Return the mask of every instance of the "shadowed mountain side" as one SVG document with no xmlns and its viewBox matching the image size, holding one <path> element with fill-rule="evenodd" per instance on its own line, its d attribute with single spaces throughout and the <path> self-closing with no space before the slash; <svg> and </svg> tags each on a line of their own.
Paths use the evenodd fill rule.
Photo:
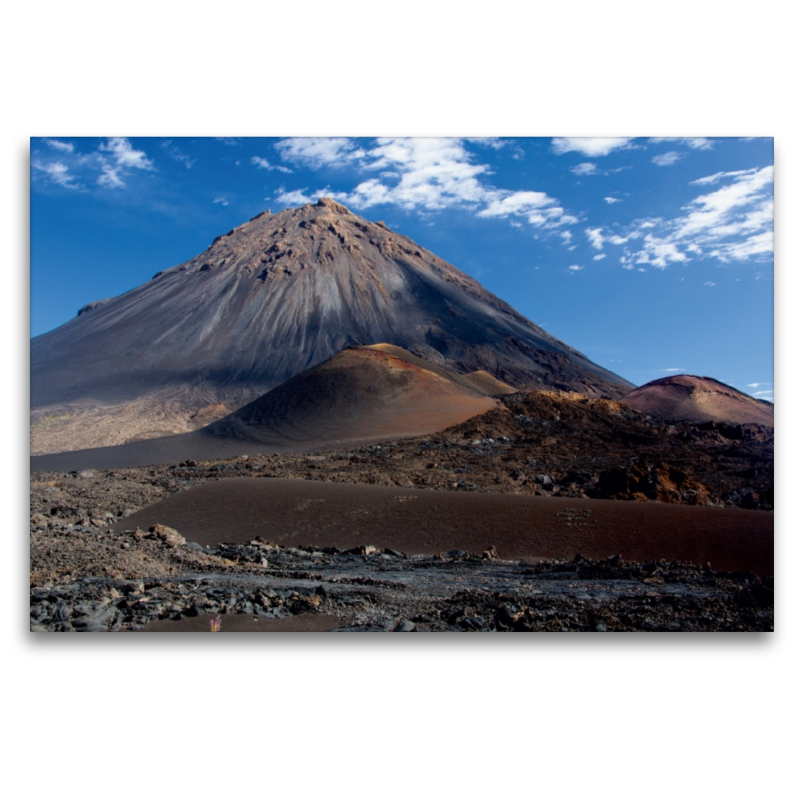
<svg viewBox="0 0 800 800">
<path fill-rule="evenodd" d="M 107 469 L 162 463 L 177 463 L 188 459 L 209 460 L 262 452 L 295 452 L 334 444 L 357 443 L 435 433 L 497 407 L 497 402 L 471 383 L 469 376 L 461 376 L 426 362 L 398 348 L 391 348 L 410 360 L 373 348 L 351 348 L 336 355 L 328 361 L 286 382 L 238 411 L 198 431 L 102 448 L 95 448 L 31 457 L 32 471 L 65 471 L 90 468 Z M 496 382 L 483 381 L 491 389 Z"/>
<path fill-rule="evenodd" d="M 672 420 L 683 419 L 704 422 L 756 423 L 774 427 L 774 405 L 754 398 L 711 378 L 688 375 L 677 375 L 653 381 L 628 393 L 621 400 L 624 404 L 650 415 Z"/>
<path fill-rule="evenodd" d="M 462 376 L 432 365 L 398 348 L 391 348 L 397 355 L 380 348 L 351 348 L 336 355 L 324 363 L 290 380 L 229 416 L 209 426 L 209 430 L 219 436 L 269 442 L 280 440 L 296 443 L 321 444 L 360 439 L 391 438 L 426 434 L 441 430 L 489 410 L 497 405 L 496 401 L 486 396 Z"/>
<path fill-rule="evenodd" d="M 281 545 L 348 548 L 366 545 L 395 549 L 410 554 L 437 554 L 456 548 L 479 554 L 493 546 L 501 558 L 571 558 L 578 553 L 595 559 L 617 554 L 632 560 L 687 560 L 725 570 L 748 570 L 764 576 L 774 574 L 773 514 L 737 509 L 476 493 L 463 493 L 272 478 L 233 478 L 204 484 L 173 495 L 115 523 L 114 530 L 121 531 L 161 524 L 177 529 L 187 539 L 211 546 L 224 542 L 245 543 L 258 537 Z"/>
<path fill-rule="evenodd" d="M 235 410 L 294 376 L 322 362 L 348 346 L 390 341 L 433 363 L 462 374 L 482 370 L 514 387 L 574 390 L 594 396 L 619 397 L 634 386 L 547 333 L 458 269 L 379 223 L 368 222 L 331 200 L 271 214 L 267 211 L 217 239 L 201 255 L 157 274 L 152 280 L 116 298 L 86 305 L 77 317 L 57 329 L 31 340 L 31 449 L 34 454 L 86 446 L 88 436 L 94 445 L 130 441 L 198 428 L 198 411 L 221 404 Z M 148 424 L 149 410 L 158 415 L 157 424 Z M 136 411 L 126 414 L 126 404 L 136 404 Z"/>
<path fill-rule="evenodd" d="M 266 443 L 222 438 L 209 433 L 206 428 L 193 432 L 143 440 L 115 446 L 61 452 L 30 457 L 30 472 L 63 472 L 92 469 L 117 469 L 131 467 L 141 467 L 157 464 L 175 464 L 188 460 L 218 460 L 231 458 L 240 455 L 252 455 L 266 452 L 273 453 L 291 452 L 300 449 L 283 442 Z"/>
</svg>

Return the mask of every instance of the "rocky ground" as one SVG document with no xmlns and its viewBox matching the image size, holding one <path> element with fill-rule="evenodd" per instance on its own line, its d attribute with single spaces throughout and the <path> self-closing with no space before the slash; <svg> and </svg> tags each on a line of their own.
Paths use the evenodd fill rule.
<svg viewBox="0 0 800 800">
<path fill-rule="evenodd" d="M 613 402 L 545 391 L 504 397 L 502 407 L 433 436 L 297 455 L 266 455 L 128 469 L 31 474 L 31 622 L 33 630 L 98 630 L 138 628 L 152 619 L 221 611 L 280 615 L 316 611 L 341 617 L 345 628 L 363 630 L 391 628 L 400 621 L 419 630 L 642 630 L 770 630 L 772 625 L 772 584 L 750 575 L 717 573 L 691 564 L 522 564 L 464 555 L 436 559 L 410 558 L 388 552 L 363 556 L 270 548 L 263 544 L 205 550 L 167 529 L 111 534 L 108 525 L 179 490 L 220 478 L 251 475 L 466 491 L 486 491 L 715 505 L 771 510 L 773 505 L 773 431 L 765 426 L 660 421 Z"/>
<path fill-rule="evenodd" d="M 94 632 L 142 629 L 153 620 L 224 614 L 248 614 L 270 619 L 313 613 L 339 618 L 339 631 L 764 631 L 773 630 L 773 583 L 747 573 L 721 573 L 696 565 L 674 562 L 629 563 L 615 557 L 598 562 L 577 558 L 570 562 L 528 563 L 496 560 L 491 550 L 479 555 L 456 550 L 433 557 L 411 557 L 396 551 L 363 547 L 352 550 L 284 548 L 262 541 L 205 549 L 186 541 L 172 529 L 156 526 L 149 533 L 137 529 L 108 542 L 109 533 L 96 532 L 87 547 L 99 565 L 106 556 L 116 563 L 105 566 L 108 574 L 34 587 L 31 594 L 31 631 Z M 142 568 L 149 577 L 137 576 Z"/>
</svg>

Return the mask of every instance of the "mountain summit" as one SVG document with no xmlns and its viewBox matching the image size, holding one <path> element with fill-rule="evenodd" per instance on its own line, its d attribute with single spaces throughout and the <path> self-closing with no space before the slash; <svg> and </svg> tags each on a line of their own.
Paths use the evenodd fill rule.
<svg viewBox="0 0 800 800">
<path fill-rule="evenodd" d="M 483 372 L 520 389 L 546 388 L 578 391 L 591 396 L 621 397 L 634 386 L 545 332 L 459 270 L 383 224 L 365 221 L 328 197 L 314 203 L 272 215 L 268 210 L 216 239 L 206 251 L 191 260 L 156 274 L 152 280 L 116 298 L 86 304 L 72 321 L 31 341 L 31 452 L 40 453 L 110 445 L 196 429 L 226 415 L 347 347 L 388 342 L 455 373 Z"/>
</svg>

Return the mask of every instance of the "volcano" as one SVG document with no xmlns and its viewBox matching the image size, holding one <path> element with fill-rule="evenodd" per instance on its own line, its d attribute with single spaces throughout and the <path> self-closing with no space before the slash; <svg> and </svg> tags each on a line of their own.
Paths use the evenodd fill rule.
<svg viewBox="0 0 800 800">
<path fill-rule="evenodd" d="M 514 393 L 514 388 L 496 381 L 486 387 L 486 378 L 478 373 L 462 376 L 437 367 L 396 347 L 381 344 L 371 347 L 349 348 L 320 365 L 295 377 L 220 421 L 209 426 L 207 430 L 217 436 L 272 443 L 284 441 L 301 443 L 345 441 L 357 438 L 377 438 L 421 435 L 444 429 L 490 410 L 497 405 L 491 395 Z"/>
<path fill-rule="evenodd" d="M 329 198 L 272 215 L 268 210 L 217 239 L 199 256 L 155 275 L 150 281 L 118 297 L 86 304 L 66 325 L 31 340 L 31 452 L 35 454 L 113 445 L 195 430 L 227 416 L 280 385 L 348 348 L 387 343 L 456 374 L 475 373 L 488 386 L 577 391 L 592 397 L 620 398 L 634 387 L 544 331 L 459 270 L 380 222 L 368 222 Z"/>
<path fill-rule="evenodd" d="M 675 375 L 655 380 L 634 390 L 622 398 L 622 403 L 650 415 L 673 420 L 684 419 L 700 422 L 755 423 L 774 427 L 774 406 L 769 402 L 754 398 L 712 378 L 689 375 Z"/>
</svg>

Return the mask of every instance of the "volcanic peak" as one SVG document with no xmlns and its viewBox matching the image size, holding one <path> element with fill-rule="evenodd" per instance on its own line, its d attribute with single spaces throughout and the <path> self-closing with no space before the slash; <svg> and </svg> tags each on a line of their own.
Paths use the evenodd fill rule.
<svg viewBox="0 0 800 800">
<path fill-rule="evenodd" d="M 316 203 L 274 214 L 266 211 L 216 239 L 202 254 L 157 274 L 152 280 L 118 297 L 84 306 L 80 315 L 58 329 L 31 340 L 31 409 L 35 432 L 32 452 L 114 444 L 196 429 L 199 409 L 221 405 L 234 410 L 349 347 L 389 342 L 433 364 L 459 374 L 483 371 L 496 380 L 519 389 L 549 388 L 579 391 L 591 396 L 621 397 L 633 385 L 599 366 L 531 322 L 470 277 L 401 234 L 357 216 L 335 201 L 324 197 Z"/>
</svg>

